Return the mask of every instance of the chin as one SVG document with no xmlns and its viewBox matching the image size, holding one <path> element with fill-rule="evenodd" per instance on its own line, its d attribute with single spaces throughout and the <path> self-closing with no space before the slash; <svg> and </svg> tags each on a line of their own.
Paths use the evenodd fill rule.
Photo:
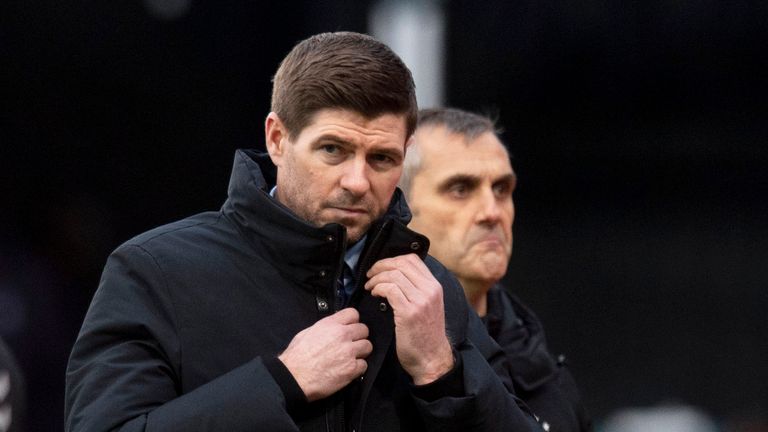
<svg viewBox="0 0 768 432">
<path fill-rule="evenodd" d="M 361 239 L 366 232 L 366 230 L 359 229 L 358 227 L 354 227 L 354 229 L 350 229 L 350 227 L 346 227 L 347 229 L 347 234 L 348 244 L 351 244 Z"/>
<path fill-rule="evenodd" d="M 499 280 L 506 274 L 508 266 L 507 267 L 508 259 L 495 259 L 493 260 L 485 260 L 480 262 L 480 267 L 477 272 L 486 280 Z"/>
</svg>

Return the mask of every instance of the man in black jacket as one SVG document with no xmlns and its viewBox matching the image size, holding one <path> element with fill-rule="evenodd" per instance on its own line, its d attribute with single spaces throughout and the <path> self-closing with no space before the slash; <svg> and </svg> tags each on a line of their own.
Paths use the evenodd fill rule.
<svg viewBox="0 0 768 432">
<path fill-rule="evenodd" d="M 204 213 L 149 231 L 123 244 L 110 256 L 70 358 L 66 387 L 66 427 L 68 431 L 457 431 L 536 430 L 540 428 L 514 397 L 501 350 L 486 334 L 478 317 L 469 310 L 457 281 L 438 262 L 427 256 L 428 240 L 405 227 L 411 215 L 397 187 L 408 140 L 415 127 L 417 109 L 411 73 L 394 53 L 375 39 L 355 33 L 325 33 L 300 42 L 283 61 L 274 78 L 272 109 L 265 122 L 266 155 L 246 150 L 236 153 L 227 199 L 220 212 Z"/>
<path fill-rule="evenodd" d="M 469 303 L 482 318 L 491 336 L 499 343 L 506 353 L 517 393 L 539 418 L 544 430 L 577 432 L 589 430 L 590 426 L 573 379 L 562 359 L 556 361 L 548 352 L 542 326 L 533 312 L 498 284 L 505 274 L 512 250 L 512 226 L 514 218 L 513 192 L 516 184 L 516 178 L 506 149 L 499 139 L 493 122 L 489 118 L 457 109 L 443 108 L 422 110 L 419 114 L 417 129 L 405 163 L 401 184 L 413 212 L 413 219 L 409 227 L 426 235 L 432 242 L 431 253 L 456 275 L 462 285 Z"/>
</svg>

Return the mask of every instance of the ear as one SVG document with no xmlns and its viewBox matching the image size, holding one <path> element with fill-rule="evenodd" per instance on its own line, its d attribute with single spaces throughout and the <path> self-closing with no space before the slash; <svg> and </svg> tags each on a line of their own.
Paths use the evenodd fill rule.
<svg viewBox="0 0 768 432">
<path fill-rule="evenodd" d="M 404 148 L 404 153 L 408 151 L 408 150 L 412 145 L 414 141 L 415 134 L 411 134 L 413 135 L 409 136 L 405 143 Z"/>
<path fill-rule="evenodd" d="M 283 123 L 275 112 L 270 112 L 265 121 L 265 140 L 266 148 L 274 165 L 280 168 L 285 150 L 285 146 L 289 144 L 287 131 Z"/>
</svg>

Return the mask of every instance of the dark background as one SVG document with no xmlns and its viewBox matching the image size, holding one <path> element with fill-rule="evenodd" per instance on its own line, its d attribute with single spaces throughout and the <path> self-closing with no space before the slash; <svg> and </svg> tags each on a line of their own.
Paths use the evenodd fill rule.
<svg viewBox="0 0 768 432">
<path fill-rule="evenodd" d="M 567 354 L 590 411 L 599 421 L 618 408 L 674 401 L 697 405 L 727 425 L 767 416 L 768 408 L 768 231 L 767 216 L 768 3 L 761 1 L 447 1 L 447 104 L 497 114 L 520 178 L 516 199 L 515 250 L 508 279 L 513 291 L 526 300 L 544 320 L 552 351 Z M 152 17 L 142 1 L 7 1 L 0 2 L 0 333 L 14 350 L 28 377 L 30 430 L 61 430 L 65 363 L 108 253 L 121 242 L 149 228 L 203 210 L 217 209 L 224 200 L 234 148 L 263 146 L 263 120 L 269 109 L 270 79 L 280 60 L 297 41 L 322 30 L 366 30 L 367 1 L 192 2 L 189 11 L 173 21 Z"/>
</svg>

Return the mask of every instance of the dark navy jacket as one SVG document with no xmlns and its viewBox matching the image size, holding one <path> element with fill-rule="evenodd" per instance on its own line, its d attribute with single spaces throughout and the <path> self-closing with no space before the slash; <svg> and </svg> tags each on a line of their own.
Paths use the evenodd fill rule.
<svg viewBox="0 0 768 432">
<path fill-rule="evenodd" d="M 545 430 L 556 432 L 585 432 L 591 430 L 591 421 L 584 407 L 574 379 L 566 366 L 564 356 L 554 359 L 548 350 L 544 330 L 537 316 L 516 297 L 510 294 L 499 285 L 489 291 L 487 301 L 487 313 L 483 320 L 490 334 L 506 353 L 517 395 L 524 401 L 538 418 Z"/>
<path fill-rule="evenodd" d="M 447 331 L 457 360 L 455 369 L 427 386 L 415 386 L 396 360 L 392 310 L 386 302 L 359 288 L 351 302 L 369 329 L 373 350 L 364 376 L 329 398 L 308 404 L 295 381 L 276 356 L 298 332 L 333 312 L 333 297 L 346 246 L 345 228 L 335 223 L 320 228 L 309 225 L 268 196 L 276 171 L 266 155 L 250 151 L 237 151 L 227 200 L 220 211 L 204 213 L 149 231 L 125 243 L 111 254 L 71 355 L 66 376 L 66 431 L 356 431 L 519 431 L 540 430 L 511 392 L 512 386 L 503 355 L 475 314 L 470 312 L 458 283 L 441 264 L 427 256 L 428 239 L 404 227 L 411 215 L 398 189 L 386 215 L 372 225 L 360 261 L 357 286 L 365 284 L 365 273 L 378 259 L 414 252 L 420 255 L 444 288 Z"/>
</svg>

